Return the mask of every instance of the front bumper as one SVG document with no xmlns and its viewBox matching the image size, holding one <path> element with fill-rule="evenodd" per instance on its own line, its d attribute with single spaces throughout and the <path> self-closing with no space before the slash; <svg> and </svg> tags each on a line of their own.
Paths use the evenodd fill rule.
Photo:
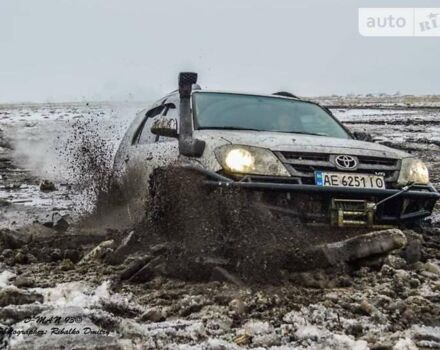
<svg viewBox="0 0 440 350">
<path fill-rule="evenodd" d="M 247 176 L 237 181 L 217 173 L 195 166 L 189 167 L 206 176 L 205 184 L 212 187 L 225 188 L 239 188 L 261 193 L 260 199 L 273 210 L 292 214 L 310 222 L 321 223 L 337 223 L 342 227 L 344 213 L 348 216 L 359 214 L 364 211 L 366 220 L 347 220 L 347 223 L 364 223 L 368 226 L 395 225 L 411 222 L 429 216 L 432 212 L 434 206 L 440 195 L 432 185 L 420 186 L 413 186 L 405 192 L 399 189 L 373 189 L 338 187 L 331 187 L 286 183 L 280 183 L 278 178 L 253 179 Z M 302 203 L 298 207 L 298 202 Z M 335 219 L 335 215 L 339 217 Z"/>
</svg>

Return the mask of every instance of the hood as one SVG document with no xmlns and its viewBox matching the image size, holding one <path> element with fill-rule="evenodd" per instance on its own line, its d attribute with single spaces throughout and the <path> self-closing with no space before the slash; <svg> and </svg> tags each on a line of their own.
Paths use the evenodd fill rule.
<svg viewBox="0 0 440 350">
<path fill-rule="evenodd" d="M 410 157 L 408 153 L 385 146 L 380 144 L 349 139 L 345 139 L 329 137 L 288 133 L 249 131 L 217 130 L 195 130 L 194 137 L 205 140 L 207 144 L 212 143 L 216 144 L 221 143 L 239 144 L 260 147 L 269 149 L 273 151 L 280 151 L 303 152 L 320 153 L 345 154 L 371 156 L 401 159 L 401 158 Z"/>
</svg>

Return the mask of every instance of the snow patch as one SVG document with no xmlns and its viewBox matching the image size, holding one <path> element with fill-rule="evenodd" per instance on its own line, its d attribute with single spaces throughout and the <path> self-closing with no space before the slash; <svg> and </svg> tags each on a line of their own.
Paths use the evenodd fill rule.
<svg viewBox="0 0 440 350">
<path fill-rule="evenodd" d="M 43 295 L 45 304 L 60 307 L 76 306 L 82 308 L 88 308 L 97 304 L 101 299 L 110 299 L 110 294 L 109 290 L 110 282 L 106 281 L 95 289 L 83 282 L 74 282 L 58 284 L 58 285 L 52 288 L 34 288 L 35 291 Z"/>
<path fill-rule="evenodd" d="M 9 281 L 13 276 L 14 278 L 15 274 L 7 270 L 6 270 L 0 273 L 0 288 L 4 288 L 9 285 Z"/>
<path fill-rule="evenodd" d="M 402 338 L 397 341 L 393 348 L 393 350 L 415 350 L 419 349 L 417 347 L 411 339 L 407 338 Z"/>
</svg>

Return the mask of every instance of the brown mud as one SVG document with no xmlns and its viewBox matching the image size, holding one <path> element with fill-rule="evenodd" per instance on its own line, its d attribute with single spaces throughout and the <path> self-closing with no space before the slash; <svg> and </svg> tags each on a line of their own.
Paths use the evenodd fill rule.
<svg viewBox="0 0 440 350">
<path fill-rule="evenodd" d="M 354 237 L 361 237 L 369 230 L 364 228 L 344 229 L 325 226 L 308 226 L 298 219 L 275 213 L 260 205 L 259 194 L 250 191 L 230 188 L 212 189 L 202 186 L 203 176 L 177 166 L 156 169 L 150 180 L 150 191 L 142 221 L 120 235 L 128 237 L 122 248 L 109 257 L 108 261 L 121 262 L 130 256 L 146 254 L 156 247 L 160 247 L 161 255 L 154 260 L 154 267 L 149 259 L 144 265 L 150 265 L 148 274 L 155 275 L 151 270 L 159 270 L 160 275 L 187 280 L 206 281 L 220 278 L 250 283 L 280 283 L 288 278 L 292 272 L 307 271 L 321 268 L 330 269 L 332 273 L 344 272 L 360 267 L 352 261 L 375 255 L 378 261 L 390 251 L 401 248 L 405 243 L 386 242 L 389 237 L 393 237 L 391 232 L 377 233 L 376 238 L 380 242 L 377 247 Z M 123 212 L 134 203 L 120 202 L 119 210 L 113 201 L 109 206 L 105 202 L 98 204 L 112 207 L 110 213 Z M 342 247 L 342 242 L 346 242 L 348 248 Z M 351 254 L 345 254 L 344 249 L 350 250 Z M 340 246 L 330 244 L 338 241 Z M 357 250 L 362 257 L 356 257 Z"/>
</svg>

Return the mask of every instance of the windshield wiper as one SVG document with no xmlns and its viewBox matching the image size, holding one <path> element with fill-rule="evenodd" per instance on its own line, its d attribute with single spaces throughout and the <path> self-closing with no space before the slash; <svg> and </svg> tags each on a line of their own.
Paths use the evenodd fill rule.
<svg viewBox="0 0 440 350">
<path fill-rule="evenodd" d="M 199 127 L 198 130 L 207 130 L 211 129 L 218 130 L 235 130 L 252 131 L 264 131 L 266 130 L 247 128 L 243 127 L 225 126 L 220 127 L 214 126 L 210 127 Z"/>
<path fill-rule="evenodd" d="M 272 132 L 288 133 L 299 134 L 307 135 L 320 136 L 329 136 L 325 134 L 313 133 L 308 132 L 294 131 L 287 131 L 273 130 Z"/>
</svg>

